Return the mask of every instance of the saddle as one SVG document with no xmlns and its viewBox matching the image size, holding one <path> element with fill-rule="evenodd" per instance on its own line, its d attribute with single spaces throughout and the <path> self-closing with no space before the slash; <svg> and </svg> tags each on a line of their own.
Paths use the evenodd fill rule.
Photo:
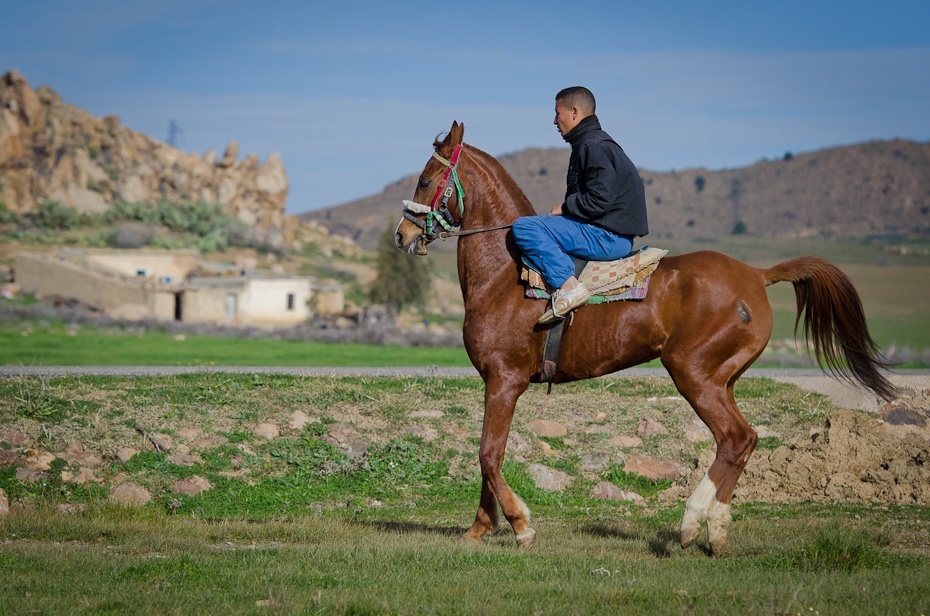
<svg viewBox="0 0 930 616">
<path fill-rule="evenodd" d="M 646 296 L 650 277 L 668 251 L 646 246 L 622 259 L 614 261 L 597 261 L 587 262 L 576 260 L 576 275 L 589 289 L 591 296 L 587 303 L 592 304 L 616 301 L 643 300 Z M 547 329 L 543 357 L 541 380 L 548 384 L 547 396 L 551 390 L 557 366 L 561 336 L 570 318 L 561 320 Z M 525 297 L 537 299 L 549 299 L 552 291 L 545 283 L 539 273 L 531 268 L 524 262 L 520 279 L 526 282 Z"/>
<path fill-rule="evenodd" d="M 619 260 L 613 261 L 588 261 L 578 276 L 578 280 L 587 286 L 591 294 L 588 304 L 594 304 L 615 301 L 640 300 L 646 298 L 649 278 L 658 266 L 660 261 L 669 251 L 646 246 Z M 536 299 L 550 299 L 551 292 L 539 273 L 524 263 L 520 279 L 526 282 L 526 297 Z"/>
</svg>

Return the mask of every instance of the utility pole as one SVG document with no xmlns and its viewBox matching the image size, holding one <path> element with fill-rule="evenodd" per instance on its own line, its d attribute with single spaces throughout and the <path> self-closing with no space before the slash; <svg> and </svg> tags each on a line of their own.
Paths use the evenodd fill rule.
<svg viewBox="0 0 930 616">
<path fill-rule="evenodd" d="M 168 132 L 168 137 L 167 142 L 169 146 L 176 147 L 177 145 L 177 138 L 183 131 L 175 122 L 172 118 L 169 123 Z"/>
</svg>

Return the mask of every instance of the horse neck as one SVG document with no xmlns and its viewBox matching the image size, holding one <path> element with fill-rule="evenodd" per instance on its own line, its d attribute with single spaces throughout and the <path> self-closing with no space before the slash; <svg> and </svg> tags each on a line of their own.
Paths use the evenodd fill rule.
<svg viewBox="0 0 930 616">
<path fill-rule="evenodd" d="M 470 146 L 466 146 L 460 169 L 460 173 L 465 191 L 465 208 L 461 226 L 463 230 L 475 229 L 512 224 L 518 217 L 536 214 L 531 204 L 517 184 L 498 161 L 490 155 Z M 458 239 L 458 265 L 460 282 L 467 303 L 469 296 L 490 286 L 501 276 L 514 276 L 520 256 L 507 231 L 500 230 L 474 234 Z"/>
</svg>

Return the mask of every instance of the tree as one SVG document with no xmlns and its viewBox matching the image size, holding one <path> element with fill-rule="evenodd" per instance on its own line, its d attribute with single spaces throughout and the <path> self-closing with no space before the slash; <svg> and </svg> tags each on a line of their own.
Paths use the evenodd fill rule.
<svg viewBox="0 0 930 616">
<path fill-rule="evenodd" d="M 394 242 L 395 225 L 390 223 L 380 237 L 377 252 L 377 276 L 370 289 L 370 294 L 372 301 L 386 305 L 390 311 L 396 313 L 406 306 L 420 304 L 426 299 L 430 284 L 428 263 L 425 259 L 398 250 Z"/>
</svg>

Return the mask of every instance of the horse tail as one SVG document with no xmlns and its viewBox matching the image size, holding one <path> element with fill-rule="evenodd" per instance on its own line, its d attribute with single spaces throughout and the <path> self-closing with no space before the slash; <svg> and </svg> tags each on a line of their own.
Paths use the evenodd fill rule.
<svg viewBox="0 0 930 616">
<path fill-rule="evenodd" d="M 796 336 L 803 311 L 805 339 L 813 342 L 815 356 L 820 366 L 825 363 L 831 374 L 848 382 L 860 384 L 885 400 L 893 400 L 898 390 L 879 370 L 891 366 L 880 354 L 878 346 L 869 334 L 861 300 L 851 280 L 838 268 L 820 257 L 806 256 L 781 263 L 763 271 L 766 286 L 783 281 L 791 281 L 794 286 L 797 304 L 797 314 L 794 331 Z"/>
</svg>

